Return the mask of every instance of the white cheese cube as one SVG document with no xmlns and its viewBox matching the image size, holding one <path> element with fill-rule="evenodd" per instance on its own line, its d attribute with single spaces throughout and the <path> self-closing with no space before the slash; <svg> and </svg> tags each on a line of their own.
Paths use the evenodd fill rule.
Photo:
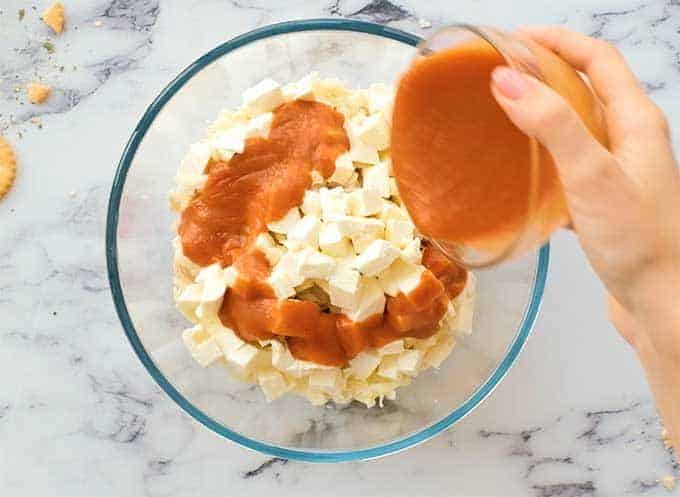
<svg viewBox="0 0 680 497">
<path fill-rule="evenodd" d="M 309 377 L 309 385 L 327 391 L 333 391 L 337 389 L 340 378 L 340 370 L 336 367 L 331 369 L 317 369 L 313 371 Z"/>
<path fill-rule="evenodd" d="M 405 248 L 413 239 L 415 227 L 411 221 L 405 220 L 388 219 L 385 224 L 386 225 L 385 234 L 385 239 L 392 243 L 399 248 Z"/>
<path fill-rule="evenodd" d="M 193 198 L 196 192 L 200 191 L 204 186 L 209 176 L 205 174 L 200 174 L 180 173 L 175 178 L 176 188 L 169 194 L 172 208 L 175 210 L 180 211 L 185 209 Z"/>
<path fill-rule="evenodd" d="M 349 240 L 342 233 L 337 223 L 325 223 L 320 230 L 318 240 L 321 251 L 326 254 L 333 257 L 343 257 L 351 254 L 352 248 Z"/>
<path fill-rule="evenodd" d="M 335 262 L 333 258 L 314 250 L 307 249 L 302 251 L 298 263 L 298 273 L 305 278 L 317 278 L 321 279 L 326 278 L 332 273 L 335 267 Z"/>
<path fill-rule="evenodd" d="M 378 150 L 383 150 L 389 146 L 390 131 L 388 123 L 382 113 L 375 113 L 358 122 L 353 130 L 357 137 L 364 143 L 374 147 Z"/>
<path fill-rule="evenodd" d="M 422 362 L 428 367 L 433 367 L 438 368 L 445 359 L 449 356 L 455 345 L 456 341 L 454 337 L 446 335 L 441 338 L 435 345 L 426 352 Z"/>
<path fill-rule="evenodd" d="M 371 216 L 381 211 L 382 207 L 382 200 L 378 191 L 373 189 L 368 189 L 363 188 L 350 192 L 347 196 L 348 208 L 349 214 L 356 216 Z"/>
<path fill-rule="evenodd" d="M 273 238 L 267 233 L 260 233 L 256 238 L 255 243 L 255 247 L 256 247 L 263 252 L 267 249 L 274 248 L 276 244 Z"/>
<path fill-rule="evenodd" d="M 347 316 L 352 320 L 356 322 L 362 322 L 374 315 L 383 313 L 386 301 L 385 296 L 379 284 L 375 278 L 368 278 L 366 277 L 361 280 L 360 284 L 358 302 L 356 309 L 346 311 Z"/>
<path fill-rule="evenodd" d="M 295 287 L 303 283 L 305 278 L 299 272 L 298 266 L 299 266 L 300 253 L 287 252 L 281 258 L 278 263 L 274 266 L 268 279 L 268 281 L 274 290 L 277 298 L 282 299 L 288 298 L 295 295 Z"/>
<path fill-rule="evenodd" d="M 399 354 L 398 359 L 398 367 L 399 371 L 405 373 L 409 375 L 414 375 L 418 373 L 423 355 L 421 351 L 413 349 L 409 350 L 406 350 Z"/>
<path fill-rule="evenodd" d="M 390 86 L 379 83 L 369 85 L 368 92 L 368 107 L 370 114 L 378 113 L 378 112 L 382 113 L 389 122 L 391 122 L 394 98 L 394 90 Z"/>
<path fill-rule="evenodd" d="M 350 269 L 340 269 L 331 274 L 328 280 L 328 293 L 330 297 L 331 304 L 344 309 L 356 310 L 358 306 L 359 293 L 361 277 L 358 271 Z"/>
<path fill-rule="evenodd" d="M 457 311 L 455 329 L 459 334 L 469 335 L 472 331 L 472 327 L 474 315 L 474 305 L 472 300 L 468 300 L 462 302 Z"/>
<path fill-rule="evenodd" d="M 177 305 L 181 312 L 190 320 L 196 320 L 195 311 L 201 302 L 203 293 L 203 288 L 201 284 L 190 284 L 185 287 L 176 299 Z"/>
<path fill-rule="evenodd" d="M 244 105 L 256 113 L 263 113 L 268 112 L 274 109 L 284 102 L 284 99 L 281 87 L 277 82 L 269 78 L 266 78 L 243 92 L 243 101 Z"/>
<path fill-rule="evenodd" d="M 294 207 L 288 211 L 281 219 L 268 223 L 267 226 L 269 230 L 275 233 L 282 234 L 287 234 L 295 225 L 300 219 L 300 215 L 299 211 L 297 207 Z"/>
<path fill-rule="evenodd" d="M 273 115 L 270 111 L 250 119 L 246 127 L 246 138 L 257 137 L 267 138 L 269 134 L 273 117 Z"/>
<path fill-rule="evenodd" d="M 322 211 L 321 207 L 320 192 L 313 190 L 307 190 L 304 195 L 303 200 L 301 207 L 302 212 L 306 215 L 321 217 Z"/>
<path fill-rule="evenodd" d="M 355 268 L 365 276 L 373 276 L 388 268 L 398 256 L 399 252 L 393 245 L 386 241 L 378 239 L 373 241 L 363 252 L 356 257 L 355 262 Z"/>
<path fill-rule="evenodd" d="M 278 247 L 273 247 L 263 250 L 265 256 L 272 267 L 278 263 L 282 257 L 286 252 L 285 248 L 276 246 Z"/>
<path fill-rule="evenodd" d="M 332 175 L 328 179 L 329 182 L 341 185 L 347 185 L 350 181 L 355 171 L 352 159 L 349 153 L 340 154 L 335 161 L 335 169 Z"/>
<path fill-rule="evenodd" d="M 322 188 L 319 190 L 322 215 L 323 220 L 327 222 L 332 221 L 347 214 L 347 196 L 341 187 L 331 188 L 333 189 Z"/>
<path fill-rule="evenodd" d="M 284 371 L 292 367 L 295 361 L 287 346 L 276 340 L 272 340 L 271 343 L 272 361 L 272 365 L 278 369 Z"/>
<path fill-rule="evenodd" d="M 323 185 L 325 182 L 325 180 L 323 176 L 320 172 L 316 170 L 312 170 L 310 174 L 312 181 L 312 185 L 315 186 Z"/>
<path fill-rule="evenodd" d="M 356 171 L 354 172 L 353 172 L 348 180 L 345 185 L 342 185 L 348 190 L 352 190 L 360 187 L 359 179 L 359 175 Z"/>
<path fill-rule="evenodd" d="M 241 368 L 247 368 L 255 359 L 259 352 L 258 348 L 249 344 L 244 344 L 244 345 L 225 354 L 225 359 L 229 362 L 238 366 Z"/>
<path fill-rule="evenodd" d="M 290 388 L 285 378 L 280 372 L 273 368 L 265 368 L 258 371 L 257 380 L 267 400 L 270 401 L 277 399 L 287 392 Z"/>
<path fill-rule="evenodd" d="M 315 71 L 295 82 L 287 85 L 283 89 L 283 95 L 286 100 L 314 100 L 314 86 L 318 79 L 318 75 Z"/>
<path fill-rule="evenodd" d="M 289 241 L 297 242 L 303 246 L 314 248 L 318 247 L 318 238 L 321 225 L 319 218 L 313 215 L 304 215 L 288 233 L 287 236 Z"/>
<path fill-rule="evenodd" d="M 379 152 L 376 148 L 357 139 L 353 139 L 350 134 L 350 148 L 349 153 L 352 161 L 367 164 L 376 164 L 380 162 Z"/>
<path fill-rule="evenodd" d="M 212 152 L 209 144 L 201 142 L 190 145 L 188 152 L 181 162 L 178 175 L 186 174 L 197 175 L 202 175 L 209 160 Z"/>
<path fill-rule="evenodd" d="M 377 371 L 377 375 L 389 379 L 396 380 L 399 374 L 398 365 L 398 356 L 394 355 L 389 355 L 382 358 L 379 366 Z"/>
<path fill-rule="evenodd" d="M 380 195 L 385 198 L 389 198 L 391 195 L 389 178 L 387 166 L 386 162 L 381 162 L 373 166 L 362 169 L 363 187 L 367 189 L 372 189 L 377 190 Z"/>
<path fill-rule="evenodd" d="M 405 261 L 417 265 L 421 264 L 422 260 L 421 242 L 419 238 L 415 238 L 408 243 L 401 251 L 400 257 Z"/>
<path fill-rule="evenodd" d="M 395 354 L 401 354 L 404 350 L 404 343 L 402 339 L 397 339 L 376 350 L 380 356 Z"/>
<path fill-rule="evenodd" d="M 379 218 L 385 222 L 389 219 L 402 220 L 410 220 L 409 217 L 403 208 L 402 208 L 395 203 L 389 200 L 383 199 L 382 208 L 380 213 Z"/>
<path fill-rule="evenodd" d="M 423 273 L 425 269 L 423 266 L 412 264 L 399 259 L 393 262 L 389 267 L 378 275 L 378 280 L 384 292 L 388 295 L 395 297 L 399 292 L 407 294 L 417 288 L 420 282 Z"/>
<path fill-rule="evenodd" d="M 202 367 L 206 367 L 222 356 L 222 352 L 216 341 L 212 337 L 208 337 L 204 329 L 198 325 L 184 331 L 182 335 L 183 341 L 192 356 Z"/>
<path fill-rule="evenodd" d="M 244 151 L 247 132 L 247 127 L 239 125 L 218 133 L 213 137 L 211 142 L 212 156 L 218 160 L 228 160 L 236 153 L 241 153 Z"/>
<path fill-rule="evenodd" d="M 384 234 L 384 230 L 385 226 L 383 222 L 377 219 L 371 218 L 367 218 L 356 216 L 342 216 L 335 219 L 335 221 L 343 235 L 350 237 L 354 235 L 365 234 L 373 234 L 377 237 L 382 237 Z"/>
<path fill-rule="evenodd" d="M 349 366 L 350 374 L 361 380 L 368 378 L 378 366 L 380 362 L 380 357 L 372 351 L 364 350 L 355 356 L 354 358 L 349 361 Z"/>
<path fill-rule="evenodd" d="M 228 328 L 224 328 L 224 332 L 215 335 L 214 338 L 220 347 L 224 355 L 228 354 L 238 349 L 247 343 L 237 336 L 232 330 Z"/>
</svg>

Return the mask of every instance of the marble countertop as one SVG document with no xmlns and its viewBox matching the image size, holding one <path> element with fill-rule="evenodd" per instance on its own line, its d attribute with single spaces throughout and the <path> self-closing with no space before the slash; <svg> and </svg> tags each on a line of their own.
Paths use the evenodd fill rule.
<svg viewBox="0 0 680 497">
<path fill-rule="evenodd" d="M 46 1 L 4 0 L 0 3 L 0 131 L 15 147 L 21 162 L 17 183 L 0 208 L 0 496 L 60 496 L 367 495 L 434 495 L 567 497 L 613 495 L 667 495 L 658 480 L 667 475 L 680 476 L 680 467 L 661 444 L 659 422 L 642 372 L 629 348 L 607 322 L 601 288 L 571 235 L 563 232 L 554 237 L 548 288 L 537 325 L 521 357 L 502 384 L 481 407 L 449 431 L 420 446 L 382 460 L 334 465 L 313 465 L 268 458 L 233 445 L 196 424 L 159 390 L 130 350 L 113 308 L 106 277 L 103 243 L 105 210 L 114 168 L 134 125 L 157 92 L 188 63 L 224 40 L 255 27 L 282 20 L 328 16 L 369 20 L 423 33 L 421 19 L 435 26 L 456 20 L 512 27 L 531 23 L 559 23 L 613 41 L 621 48 L 655 100 L 667 111 L 677 144 L 680 133 L 680 3 L 676 0 L 564 0 L 559 2 L 470 0 L 421 2 L 410 0 L 65 0 L 69 24 L 64 35 L 55 39 L 38 20 Z M 54 86 L 54 95 L 42 107 L 29 104 L 20 88 L 37 78 Z"/>
</svg>

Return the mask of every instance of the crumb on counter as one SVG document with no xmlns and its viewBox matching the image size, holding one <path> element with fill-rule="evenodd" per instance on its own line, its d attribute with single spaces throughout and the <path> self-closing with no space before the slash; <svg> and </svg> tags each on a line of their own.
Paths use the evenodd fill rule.
<svg viewBox="0 0 680 497">
<path fill-rule="evenodd" d="M 94 26 L 96 27 L 100 27 L 104 24 L 103 23 L 101 20 L 96 20 L 94 23 Z"/>
<path fill-rule="evenodd" d="M 18 10 L 18 17 L 19 21 L 22 21 L 24 19 L 25 15 L 25 8 L 24 10 L 23 8 Z"/>
<path fill-rule="evenodd" d="M 660 481 L 663 487 L 670 492 L 671 492 L 675 489 L 676 485 L 676 481 L 675 477 L 671 475 L 668 475 L 663 477 Z"/>
<path fill-rule="evenodd" d="M 4 138 L 0 136 L 0 200 L 7 193 L 12 186 L 16 177 L 16 156 L 13 150 L 9 144 Z"/>
<path fill-rule="evenodd" d="M 58 1 L 53 3 L 51 7 L 44 11 L 42 15 L 43 22 L 50 27 L 55 34 L 60 34 L 63 32 L 65 20 L 65 11 L 63 5 Z"/>
<path fill-rule="evenodd" d="M 423 18 L 420 18 L 418 22 L 420 28 L 424 29 L 428 29 L 432 27 L 432 23 L 429 21 Z"/>
<path fill-rule="evenodd" d="M 34 104 L 41 104 L 48 98 L 51 93 L 51 88 L 48 86 L 41 83 L 36 82 L 28 83 L 27 90 L 27 96 L 30 102 Z"/>
</svg>

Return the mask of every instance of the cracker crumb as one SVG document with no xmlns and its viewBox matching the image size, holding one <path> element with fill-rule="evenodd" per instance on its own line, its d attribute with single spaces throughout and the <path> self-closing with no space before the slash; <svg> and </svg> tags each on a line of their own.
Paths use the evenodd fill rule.
<svg viewBox="0 0 680 497">
<path fill-rule="evenodd" d="M 42 45 L 45 49 L 47 52 L 51 54 L 55 52 L 55 47 L 53 43 L 49 41 L 45 41 Z"/>
<path fill-rule="evenodd" d="M 671 441 L 670 436 L 667 430 L 664 428 L 661 433 L 662 440 L 665 448 L 668 449 L 673 449 Z"/>
<path fill-rule="evenodd" d="M 27 95 L 30 102 L 34 104 L 40 104 L 44 102 L 49 96 L 51 92 L 51 88 L 49 86 L 35 82 L 31 82 L 27 87 Z"/>
<path fill-rule="evenodd" d="M 676 481 L 673 475 L 668 475 L 663 477 L 660 481 L 662 485 L 666 490 L 670 492 L 674 490 L 676 486 Z"/>
<path fill-rule="evenodd" d="M 25 9 L 21 8 L 23 9 L 19 9 L 18 13 L 18 17 L 19 21 L 22 21 L 24 19 L 25 15 Z"/>
<path fill-rule="evenodd" d="M 12 186 L 16 177 L 16 156 L 13 150 L 9 144 L 4 138 L 0 136 L 0 199 L 2 199 Z"/>
<path fill-rule="evenodd" d="M 68 195 L 71 198 L 75 198 L 77 194 L 78 193 L 74 190 L 73 190 L 69 192 Z"/>
<path fill-rule="evenodd" d="M 104 23 L 100 20 L 96 20 L 94 23 L 95 27 L 101 27 L 103 24 Z"/>
<path fill-rule="evenodd" d="M 420 28 L 424 29 L 428 29 L 432 27 L 432 26 L 431 22 L 423 18 L 420 18 L 418 22 Z"/>
<path fill-rule="evenodd" d="M 55 34 L 60 34 L 63 32 L 65 20 L 65 13 L 63 5 L 58 1 L 51 4 L 53 5 L 43 12 L 42 18 L 44 23 L 50 27 Z"/>
</svg>

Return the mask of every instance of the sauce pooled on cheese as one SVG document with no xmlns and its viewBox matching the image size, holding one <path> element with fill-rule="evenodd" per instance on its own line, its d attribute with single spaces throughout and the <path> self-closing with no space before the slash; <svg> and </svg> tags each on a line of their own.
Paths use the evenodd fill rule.
<svg viewBox="0 0 680 497">
<path fill-rule="evenodd" d="M 323 312 L 316 303 L 292 299 L 278 300 L 267 280 L 271 270 L 269 262 L 254 243 L 258 235 L 267 231 L 267 223 L 281 219 L 291 208 L 301 205 L 305 190 L 312 185 L 311 172 L 315 168 L 326 179 L 334 172 L 336 158 L 349 149 L 349 141 L 343 126 L 344 116 L 323 103 L 307 101 L 293 101 L 282 105 L 275 110 L 268 138 L 248 138 L 243 153 L 234 155 L 229 161 L 211 161 L 207 168 L 208 179 L 204 187 L 182 213 L 178 230 L 185 255 L 198 264 L 207 265 L 217 262 L 224 267 L 234 265 L 240 273 L 233 287 L 227 290 L 219 314 L 220 320 L 244 340 L 251 341 L 275 338 L 286 341 L 294 357 L 326 365 L 341 366 L 366 347 L 378 347 L 402 337 L 427 337 L 435 332 L 450 300 L 463 290 L 467 276 L 466 271 L 448 261 L 432 247 L 426 247 L 422 262 L 432 270 L 426 270 L 418 287 L 407 295 L 388 297 L 384 314 L 373 316 L 363 323 L 355 323 L 344 315 Z"/>
</svg>

